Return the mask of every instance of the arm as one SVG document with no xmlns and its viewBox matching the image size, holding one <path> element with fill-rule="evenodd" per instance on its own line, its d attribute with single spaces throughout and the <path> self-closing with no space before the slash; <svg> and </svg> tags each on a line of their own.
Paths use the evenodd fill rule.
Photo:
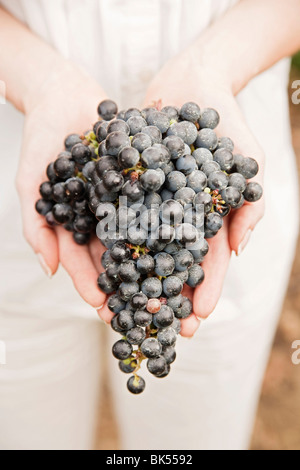
<svg viewBox="0 0 300 470">
<path fill-rule="evenodd" d="M 251 79 L 271 66 L 282 58 L 295 52 L 300 46 L 299 24 L 300 0 L 243 0 L 204 32 L 197 41 L 176 57 L 168 62 L 151 83 L 146 96 L 145 105 L 162 99 L 164 105 L 172 104 L 180 106 L 186 101 L 195 101 L 203 107 L 214 107 L 220 112 L 221 122 L 216 131 L 221 135 L 231 137 L 235 143 L 235 152 L 254 157 L 260 163 L 260 171 L 255 180 L 263 184 L 264 164 L 264 153 L 249 129 L 234 97 Z M 223 229 L 214 239 L 209 240 L 210 250 L 203 264 L 206 275 L 205 282 L 194 291 L 187 289 L 186 294 L 193 298 L 193 302 L 195 315 L 184 321 L 182 335 L 192 337 L 199 325 L 199 319 L 205 319 L 213 312 L 220 297 L 232 251 L 239 255 L 248 243 L 251 233 L 264 214 L 264 198 L 254 205 L 248 204 L 238 211 L 231 214 L 225 221 Z"/>
<path fill-rule="evenodd" d="M 270 67 L 283 58 L 291 55 L 297 51 L 300 47 L 299 21 L 300 11 L 300 0 L 242 0 L 237 6 L 228 12 L 225 16 L 215 23 L 201 35 L 196 46 L 199 52 L 199 63 L 212 72 L 216 66 L 220 76 L 224 77 L 226 83 L 235 95 L 245 87 L 250 80 Z"/>
<path fill-rule="evenodd" d="M 85 300 L 95 308 L 99 308 L 105 301 L 105 295 L 98 290 L 96 281 L 101 269 L 100 260 L 99 241 L 95 238 L 88 247 L 78 247 L 60 226 L 55 231 L 48 227 L 44 219 L 35 212 L 35 203 L 39 196 L 39 185 L 46 179 L 45 170 L 49 162 L 54 160 L 63 147 L 65 136 L 73 132 L 80 133 L 96 121 L 96 108 L 98 103 L 105 98 L 105 94 L 99 85 L 79 68 L 65 59 L 2 9 L 0 9 L 0 79 L 6 83 L 8 99 L 21 111 L 25 114 L 25 119 L 22 150 L 17 178 L 17 187 L 22 208 L 24 235 L 38 257 L 48 276 L 54 274 L 60 262 L 71 276 L 76 288 Z"/>
</svg>

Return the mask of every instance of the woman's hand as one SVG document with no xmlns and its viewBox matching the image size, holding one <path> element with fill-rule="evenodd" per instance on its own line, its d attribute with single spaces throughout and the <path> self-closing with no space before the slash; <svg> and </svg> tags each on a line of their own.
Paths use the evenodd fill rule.
<svg viewBox="0 0 300 470">
<path fill-rule="evenodd" d="M 64 139 L 68 134 L 76 132 L 81 134 L 90 128 L 97 118 L 97 105 L 105 96 L 103 90 L 90 78 L 78 69 L 67 63 L 54 73 L 49 72 L 49 79 L 38 89 L 32 90 L 29 95 L 23 98 L 26 105 L 25 114 L 26 114 L 20 163 L 17 178 L 17 186 L 22 208 L 24 234 L 27 240 L 37 255 L 46 273 L 50 276 L 55 273 L 60 262 L 70 275 L 76 288 L 85 301 L 97 309 L 105 303 L 105 296 L 99 289 L 97 285 L 97 279 L 102 266 L 100 262 L 102 246 L 97 238 L 91 241 L 89 246 L 83 247 L 76 245 L 69 233 L 60 227 L 54 230 L 48 227 L 44 217 L 37 214 L 35 210 L 35 202 L 40 198 L 39 191 L 40 184 L 47 179 L 45 171 L 49 162 L 55 160 L 59 152 L 63 150 Z"/>
<path fill-rule="evenodd" d="M 175 105 L 180 106 L 189 101 L 193 101 L 199 104 L 201 108 L 210 107 L 214 108 L 220 113 L 221 121 L 216 131 L 219 136 L 228 136 L 235 142 L 235 152 L 254 158 L 258 161 L 261 170 L 255 180 L 263 184 L 264 162 L 264 155 L 262 150 L 248 128 L 231 90 L 230 81 L 219 76 L 216 68 L 208 70 L 195 59 L 199 53 L 192 47 L 168 63 L 155 78 L 149 87 L 144 104 L 145 106 L 162 99 L 162 106 Z M 230 216 L 225 219 L 223 228 L 215 238 L 209 240 L 210 250 L 203 264 L 206 277 L 204 283 L 194 290 L 186 287 L 186 295 L 193 299 L 194 313 L 191 317 L 183 322 L 182 336 L 193 336 L 199 325 L 199 319 L 205 319 L 213 312 L 220 297 L 232 251 L 239 255 L 245 247 L 252 232 L 264 213 L 264 199 L 253 205 L 247 203 L 242 209 L 232 212 Z"/>
</svg>

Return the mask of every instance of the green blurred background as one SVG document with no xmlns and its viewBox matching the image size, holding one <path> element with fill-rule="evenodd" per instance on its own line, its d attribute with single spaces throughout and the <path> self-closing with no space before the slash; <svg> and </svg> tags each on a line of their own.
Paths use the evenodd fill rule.
<svg viewBox="0 0 300 470">
<path fill-rule="evenodd" d="M 300 50 L 293 58 L 293 66 L 298 67 L 296 68 L 300 69 Z"/>
</svg>

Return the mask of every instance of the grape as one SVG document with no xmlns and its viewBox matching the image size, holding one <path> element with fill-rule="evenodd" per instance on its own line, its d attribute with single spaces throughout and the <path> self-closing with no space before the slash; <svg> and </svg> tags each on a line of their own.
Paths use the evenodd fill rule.
<svg viewBox="0 0 300 470">
<path fill-rule="evenodd" d="M 55 221 L 59 224 L 64 224 L 70 221 L 73 217 L 73 211 L 71 205 L 63 203 L 64 204 L 56 204 L 53 208 L 53 214 Z"/>
<path fill-rule="evenodd" d="M 169 118 L 165 113 L 157 111 L 154 111 L 147 116 L 147 121 L 148 125 L 157 127 L 161 132 L 162 134 L 166 133 L 170 126 L 170 122 Z"/>
<path fill-rule="evenodd" d="M 150 373 L 154 375 L 158 375 L 163 373 L 165 370 L 167 363 L 164 357 L 163 356 L 159 356 L 159 357 L 151 359 L 149 359 L 147 363 L 147 367 Z"/>
<path fill-rule="evenodd" d="M 142 292 L 149 298 L 158 298 L 161 296 L 162 292 L 162 284 L 160 280 L 156 278 L 149 278 L 145 280 L 144 280 L 142 284 Z"/>
<path fill-rule="evenodd" d="M 91 232 L 95 224 L 94 219 L 92 216 L 87 215 L 85 216 L 77 216 L 74 221 L 74 228 L 77 232 L 81 233 L 86 234 Z"/>
<path fill-rule="evenodd" d="M 222 218 L 219 214 L 215 213 L 211 213 L 207 215 L 206 220 L 206 228 L 211 231 L 214 232 L 218 232 L 221 228 L 223 224 L 223 222 Z"/>
<path fill-rule="evenodd" d="M 118 172 L 114 170 L 110 170 L 105 173 L 105 174 L 103 178 L 103 184 L 107 190 L 113 192 L 117 192 L 121 190 L 123 186 L 124 182 L 124 179 L 122 175 Z"/>
<path fill-rule="evenodd" d="M 145 168 L 152 169 L 156 169 L 161 168 L 163 164 L 169 163 L 171 159 L 170 153 L 167 148 L 160 144 L 154 144 L 153 146 L 148 148 L 144 150 L 141 157 L 142 163 Z"/>
<path fill-rule="evenodd" d="M 221 190 L 225 189 L 228 185 L 228 176 L 224 173 L 221 171 L 215 171 L 208 176 L 208 185 L 211 189 L 216 190 Z"/>
<path fill-rule="evenodd" d="M 173 297 L 179 295 L 182 291 L 183 287 L 183 283 L 182 282 L 178 277 L 174 276 L 170 276 L 163 281 L 163 290 L 164 294 L 168 297 Z"/>
<path fill-rule="evenodd" d="M 188 298 L 183 298 L 183 300 L 181 306 L 175 313 L 176 317 L 179 319 L 185 319 L 189 317 L 191 315 L 192 311 L 193 308 L 192 303 Z"/>
<path fill-rule="evenodd" d="M 136 166 L 139 163 L 140 157 L 139 153 L 135 148 L 131 147 L 127 147 L 123 149 L 119 152 L 118 158 L 118 162 L 121 168 L 126 169 L 132 168 Z"/>
<path fill-rule="evenodd" d="M 116 158 L 111 156 L 103 156 L 96 164 L 96 171 L 99 177 L 103 179 L 103 177 L 107 171 L 113 170 L 117 170 L 119 169 L 118 162 Z"/>
<path fill-rule="evenodd" d="M 212 208 L 213 204 L 211 195 L 207 193 L 203 192 L 199 192 L 194 198 L 193 203 L 196 208 L 199 206 L 203 206 L 204 210 L 204 211 L 206 214 L 210 212 Z"/>
<path fill-rule="evenodd" d="M 176 342 L 177 336 L 175 330 L 171 327 L 160 329 L 157 336 L 158 340 L 162 345 L 167 347 L 169 346 L 173 346 Z"/>
<path fill-rule="evenodd" d="M 217 148 L 218 144 L 218 139 L 216 134 L 212 129 L 206 128 L 199 131 L 195 144 L 196 149 L 197 148 L 205 148 L 211 151 L 213 151 Z"/>
<path fill-rule="evenodd" d="M 204 163 L 211 162 L 213 161 L 213 155 L 208 149 L 204 148 L 197 148 L 192 154 L 192 155 L 196 161 L 197 164 L 199 169 L 201 169 L 201 168 Z"/>
<path fill-rule="evenodd" d="M 233 187 L 239 190 L 240 193 L 243 193 L 245 191 L 247 184 L 246 180 L 241 174 L 237 173 L 231 173 L 233 174 L 229 175 L 229 180 L 228 185 L 231 187 Z"/>
<path fill-rule="evenodd" d="M 162 351 L 162 346 L 157 339 L 153 338 L 148 338 L 142 343 L 141 347 L 141 351 L 143 355 L 147 358 L 154 358 L 159 357 Z"/>
<path fill-rule="evenodd" d="M 163 108 L 162 107 L 162 112 L 166 114 L 170 120 L 174 120 L 177 121 L 179 117 L 179 110 L 177 107 L 171 106 L 167 106 Z"/>
<path fill-rule="evenodd" d="M 210 108 L 207 108 L 202 110 L 199 119 L 198 117 L 198 122 L 199 124 L 201 129 L 206 128 L 215 129 L 218 125 L 220 121 L 220 117 L 218 112 L 214 109 Z"/>
<path fill-rule="evenodd" d="M 126 374 L 130 374 L 133 373 L 136 368 L 136 363 L 133 362 L 129 364 L 126 364 L 126 359 L 124 363 L 124 361 L 119 361 L 119 367 L 122 372 Z"/>
<path fill-rule="evenodd" d="M 183 249 L 174 255 L 175 265 L 176 270 L 180 272 L 184 271 L 189 268 L 194 264 L 194 259 L 192 254 L 187 249 Z"/>
<path fill-rule="evenodd" d="M 144 191 L 139 181 L 131 182 L 133 181 L 127 181 L 124 185 L 122 189 L 122 195 L 128 197 L 131 201 L 136 202 L 144 195 Z"/>
<path fill-rule="evenodd" d="M 185 144 L 183 140 L 179 137 L 175 135 L 172 135 L 164 139 L 163 144 L 167 147 L 170 152 L 172 160 L 176 160 L 181 157 L 185 155 Z"/>
<path fill-rule="evenodd" d="M 64 144 L 67 151 L 71 152 L 73 148 L 76 144 L 82 143 L 82 141 L 79 135 L 77 134 L 72 134 L 66 137 Z"/>
<path fill-rule="evenodd" d="M 178 272 L 180 271 L 175 271 L 174 270 L 173 275 L 179 278 L 184 285 L 188 279 L 189 274 L 188 271 L 189 270 L 184 270 L 186 271 L 184 271 Z"/>
<path fill-rule="evenodd" d="M 53 168 L 56 176 L 61 179 L 66 180 L 70 178 L 74 175 L 75 167 L 75 163 L 71 160 L 65 157 L 59 157 L 54 163 Z M 49 171 L 50 173 L 50 168 Z"/>
<path fill-rule="evenodd" d="M 180 110 L 180 116 L 183 120 L 190 121 L 194 123 L 200 118 L 201 112 L 200 108 L 196 103 L 190 102 L 189 103 L 185 103 Z"/>
<path fill-rule="evenodd" d="M 53 207 L 53 203 L 49 201 L 46 201 L 42 199 L 41 199 L 39 200 L 38 200 L 35 207 L 36 207 L 36 211 L 41 215 L 45 216 L 51 211 Z M 55 221 L 56 223 L 56 218 Z M 60 223 L 59 221 L 58 223 Z"/>
<path fill-rule="evenodd" d="M 134 295 L 131 299 L 131 306 L 132 306 L 134 310 L 143 310 L 146 306 L 148 302 L 148 297 L 144 294 L 141 292 L 139 293 Z"/>
<path fill-rule="evenodd" d="M 98 107 L 98 112 L 99 116 L 103 118 L 104 120 L 109 121 L 114 118 L 118 111 L 117 105 L 112 101 L 110 100 L 104 100 L 106 101 L 102 101 Z"/>
<path fill-rule="evenodd" d="M 153 126 L 147 126 L 142 129 L 142 133 L 146 134 L 151 138 L 152 144 L 160 144 L 162 141 L 162 134 L 160 130 L 157 127 Z"/>
<path fill-rule="evenodd" d="M 155 314 L 159 312 L 161 308 L 161 303 L 159 299 L 149 299 L 147 303 L 147 307 L 146 307 L 148 312 L 152 314 Z"/>
<path fill-rule="evenodd" d="M 176 161 L 176 169 L 185 175 L 189 175 L 193 172 L 198 169 L 198 166 L 196 161 L 193 156 L 187 155 L 185 155 L 181 157 Z"/>
<path fill-rule="evenodd" d="M 241 193 L 238 189 L 229 186 L 221 192 L 222 199 L 233 208 L 236 208 L 240 202 L 242 194 Z"/>
<path fill-rule="evenodd" d="M 259 169 L 258 163 L 254 159 L 250 158 L 244 158 L 244 159 L 236 163 L 236 168 L 238 173 L 240 173 L 246 179 L 251 179 L 255 177 L 258 173 Z"/>
<path fill-rule="evenodd" d="M 159 214 L 161 219 L 164 224 L 176 225 L 181 223 L 183 219 L 184 215 L 184 213 L 183 208 L 181 204 L 173 200 L 167 200 L 161 205 Z"/>
<path fill-rule="evenodd" d="M 201 266 L 195 264 L 188 270 L 189 276 L 187 281 L 187 285 L 190 287 L 194 288 L 201 284 L 204 280 L 205 274 L 204 276 L 204 272 Z"/>
<path fill-rule="evenodd" d="M 132 117 L 137 117 L 141 116 L 141 111 L 136 108 L 132 108 L 128 109 L 125 113 L 125 120 L 127 121 Z"/>
<path fill-rule="evenodd" d="M 155 262 L 153 258 L 149 255 L 143 255 L 137 259 L 137 268 L 140 273 L 145 275 L 146 274 L 151 274 L 154 270 L 155 266 Z"/>
<path fill-rule="evenodd" d="M 117 314 L 124 310 L 126 305 L 124 301 L 121 300 L 118 294 L 115 294 L 110 297 L 108 301 L 108 307 L 113 313 Z"/>
<path fill-rule="evenodd" d="M 110 294 L 116 291 L 117 286 L 114 280 L 110 279 L 107 275 L 106 273 L 103 273 L 99 276 L 98 281 L 98 285 L 99 287 L 104 293 L 109 294 Z"/>
<path fill-rule="evenodd" d="M 104 122 L 99 122 L 96 129 L 94 129 L 94 132 L 96 136 L 96 138 L 99 143 L 103 142 L 106 138 L 108 134 L 108 131 L 109 121 L 102 121 Z"/>
<path fill-rule="evenodd" d="M 73 236 L 74 241 L 79 245 L 84 246 L 82 245 L 86 245 L 89 242 L 90 238 L 90 234 L 88 233 L 85 234 L 81 233 L 74 233 Z M 112 292 L 107 292 L 110 293 Z M 100 288 L 100 285 L 99 286 Z"/>
<path fill-rule="evenodd" d="M 150 326 L 152 322 L 153 318 L 152 314 L 149 313 L 143 310 L 139 310 L 135 312 L 134 317 L 134 321 L 137 326 L 144 327 Z"/>
<path fill-rule="evenodd" d="M 48 181 L 43 183 L 42 183 L 40 187 L 40 193 L 42 197 L 45 201 L 51 201 L 52 197 L 52 184 Z"/>
<path fill-rule="evenodd" d="M 136 282 L 122 282 L 122 283 L 119 288 L 119 291 L 121 299 L 127 302 L 128 301 L 130 300 L 133 295 L 139 292 L 139 284 Z"/>
<path fill-rule="evenodd" d="M 145 200 L 144 202 L 147 209 L 151 209 L 154 206 L 160 206 L 160 205 L 162 202 L 161 196 L 159 194 L 155 193 L 151 193 L 151 194 L 146 195 Z"/>
<path fill-rule="evenodd" d="M 170 326 L 173 323 L 174 319 L 174 313 L 172 309 L 168 306 L 167 305 L 163 305 L 160 310 L 159 312 L 154 315 L 153 320 L 154 325 L 158 328 L 162 328 Z"/>
<path fill-rule="evenodd" d="M 119 274 L 119 278 L 124 282 L 136 282 L 140 278 L 140 274 L 136 268 L 136 265 L 134 261 L 130 260 L 123 262 L 120 267 Z"/>
<path fill-rule="evenodd" d="M 106 146 L 107 154 L 111 156 L 117 156 L 122 149 L 131 145 L 131 143 L 130 139 L 127 134 L 121 131 L 115 131 L 117 132 L 113 132 L 107 136 L 106 141 Z"/>
<path fill-rule="evenodd" d="M 256 202 L 261 199 L 261 198 L 263 194 L 263 190 L 261 186 L 257 183 L 248 183 L 247 187 L 244 193 L 244 197 L 246 201 L 251 202 Z"/>
<path fill-rule="evenodd" d="M 176 358 L 176 352 L 175 348 L 171 346 L 168 346 L 163 348 L 162 356 L 163 356 L 167 364 L 169 364 L 169 365 L 175 362 Z"/>
<path fill-rule="evenodd" d="M 128 124 L 123 120 L 122 120 L 117 119 L 110 122 L 107 128 L 107 135 L 108 135 L 114 132 L 122 132 L 128 135 L 130 134 L 130 128 Z"/>
<path fill-rule="evenodd" d="M 172 124 L 167 133 L 168 136 L 175 135 L 179 137 L 188 145 L 193 145 L 197 139 L 197 135 L 198 135 L 196 126 L 192 123 L 187 121 L 183 121 L 183 122 Z"/>
<path fill-rule="evenodd" d="M 167 175 L 166 182 L 167 189 L 168 189 L 173 192 L 176 192 L 181 189 L 185 187 L 187 184 L 186 178 L 184 174 L 179 171 L 173 171 Z"/>
<path fill-rule="evenodd" d="M 173 272 L 175 268 L 175 262 L 172 256 L 166 253 L 159 253 L 154 257 L 155 265 L 155 272 L 158 276 L 165 277 L 170 276 Z"/>
<path fill-rule="evenodd" d="M 140 133 L 136 134 L 132 140 L 132 147 L 136 149 L 139 153 L 143 153 L 146 149 L 150 148 L 152 144 L 152 139 L 150 136 L 143 132 L 144 133 Z"/>
<path fill-rule="evenodd" d="M 128 390 L 134 394 L 142 393 L 145 388 L 145 380 L 136 375 L 144 360 L 148 359 L 148 369 L 155 377 L 164 378 L 170 373 L 170 366 L 176 359 L 175 343 L 181 328 L 181 321 L 189 317 L 193 310 L 192 302 L 181 294 L 185 283 L 192 289 L 204 282 L 205 274 L 201 266 L 209 250 L 207 239 L 213 238 L 222 227 L 224 218 L 234 209 L 239 209 L 246 202 L 255 202 L 263 196 L 261 185 L 247 181 L 257 176 L 259 169 L 256 160 L 233 153 L 235 143 L 228 137 L 218 137 L 214 130 L 219 122 L 219 114 L 212 108 L 200 109 L 196 103 L 184 103 L 181 109 L 167 105 L 161 111 L 155 107 L 140 110 L 132 108 L 118 112 L 117 104 L 110 100 L 105 100 L 97 107 L 100 118 L 81 138 L 79 134 L 71 134 L 65 140 L 65 148 L 46 169 L 48 179 L 40 185 L 40 199 L 36 204 L 36 211 L 44 217 L 50 228 L 59 224 L 72 235 L 74 242 L 80 245 L 88 244 L 95 232 L 107 251 L 101 256 L 101 264 L 106 271 L 99 275 L 98 284 L 100 290 L 109 295 L 108 307 L 114 315 L 111 322 L 112 329 L 123 337 L 113 347 L 113 354 L 119 361 L 119 367 L 122 372 L 134 375 L 127 381 Z"/>
<path fill-rule="evenodd" d="M 121 360 L 125 360 L 131 356 L 133 349 L 132 351 L 132 347 L 127 341 L 123 340 L 121 340 L 114 344 L 112 351 L 115 358 Z"/>
<path fill-rule="evenodd" d="M 132 393 L 136 395 L 142 393 L 145 389 L 146 385 L 144 379 L 140 377 L 136 376 L 132 376 L 128 381 L 127 386 L 128 390 Z"/>
<path fill-rule="evenodd" d="M 78 164 L 83 165 L 90 161 L 92 157 L 92 153 L 90 148 L 80 143 L 81 144 L 76 144 L 72 149 L 72 157 L 74 161 Z"/>
<path fill-rule="evenodd" d="M 222 149 L 222 148 L 227 150 L 231 152 L 233 152 L 234 148 L 234 142 L 228 137 L 222 137 L 218 139 L 218 145 L 217 149 Z"/>
<path fill-rule="evenodd" d="M 134 320 L 134 314 L 132 311 L 128 310 L 123 310 L 121 311 L 120 311 L 118 316 L 117 319 L 119 327 L 123 330 L 121 331 L 128 331 L 136 327 Z"/>
<path fill-rule="evenodd" d="M 197 171 L 194 171 L 190 174 L 189 175 L 187 179 L 187 186 L 192 189 L 197 193 L 203 191 L 207 186 L 207 179 L 206 174 L 199 170 L 195 170 Z"/>
<path fill-rule="evenodd" d="M 192 204 L 194 200 L 196 194 L 194 190 L 190 188 L 182 188 L 176 192 L 174 196 L 175 200 L 179 202 L 184 206 L 190 204 Z"/>
<path fill-rule="evenodd" d="M 215 161 L 219 164 L 222 171 L 224 171 L 228 172 L 232 169 L 234 165 L 234 161 L 233 154 L 229 151 L 225 149 L 218 149 L 214 154 L 214 161 Z"/>
<path fill-rule="evenodd" d="M 141 345 L 144 340 L 146 336 L 145 332 L 142 328 L 138 327 L 132 329 L 127 333 L 126 338 L 126 340 L 132 345 Z"/>
<path fill-rule="evenodd" d="M 163 184 L 165 180 L 165 176 L 163 172 L 160 170 L 149 170 L 143 174 L 140 179 L 141 185 L 144 190 L 148 192 L 156 192 L 160 189 Z"/>
</svg>

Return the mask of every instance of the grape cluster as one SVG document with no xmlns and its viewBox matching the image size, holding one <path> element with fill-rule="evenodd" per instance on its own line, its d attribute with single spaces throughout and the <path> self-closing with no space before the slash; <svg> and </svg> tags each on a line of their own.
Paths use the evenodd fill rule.
<svg viewBox="0 0 300 470">
<path fill-rule="evenodd" d="M 160 109 L 159 105 L 140 110 L 133 108 L 119 112 L 114 102 L 106 99 L 98 107 L 99 118 L 92 130 L 83 136 L 71 135 L 65 140 L 65 150 L 47 169 L 48 181 L 40 187 L 42 199 L 37 202 L 36 210 L 45 217 L 50 225 L 63 224 L 67 230 L 73 231 L 75 242 L 85 244 L 97 226 L 97 235 L 107 250 L 102 257 L 102 265 L 105 270 L 98 278 L 99 289 L 110 295 L 108 306 L 113 313 L 112 328 L 123 337 L 112 348 L 122 373 L 132 374 L 127 383 L 130 393 L 139 394 L 145 390 L 145 381 L 138 373 L 145 359 L 150 373 L 156 377 L 162 378 L 167 376 L 176 357 L 175 344 L 181 329 L 181 321 L 192 314 L 192 302 L 182 294 L 185 283 L 193 289 L 203 282 L 205 276 L 201 265 L 209 249 L 207 239 L 214 237 L 222 227 L 224 218 L 233 210 L 241 208 L 245 202 L 257 202 L 262 196 L 263 190 L 259 184 L 249 181 L 257 175 L 259 167 L 254 159 L 233 153 L 235 145 L 229 137 L 218 138 L 215 131 L 220 119 L 215 109 L 200 109 L 196 103 L 185 103 L 181 109 L 171 106 Z"/>
</svg>

